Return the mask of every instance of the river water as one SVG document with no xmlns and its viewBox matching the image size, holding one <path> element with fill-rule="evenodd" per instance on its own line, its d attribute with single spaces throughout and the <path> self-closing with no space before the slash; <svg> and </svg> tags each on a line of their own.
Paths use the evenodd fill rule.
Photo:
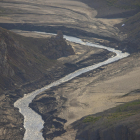
<svg viewBox="0 0 140 140">
<path fill-rule="evenodd" d="M 44 121 L 43 121 L 41 116 L 28 107 L 29 105 L 35 97 L 35 96 L 44 91 L 50 88 L 61 84 L 62 83 L 66 82 L 78 76 L 83 73 L 90 71 L 99 67 L 116 61 L 123 58 L 127 57 L 130 54 L 128 53 L 122 53 L 121 51 L 108 47 L 91 43 L 89 42 L 83 42 L 81 39 L 74 37 L 64 35 L 64 38 L 69 41 L 77 43 L 84 45 L 93 47 L 102 48 L 112 52 L 116 53 L 116 57 L 112 57 L 107 60 L 94 65 L 89 66 L 75 71 L 75 72 L 69 74 L 59 80 L 56 81 L 40 89 L 38 89 L 26 95 L 25 94 L 23 98 L 21 98 L 14 103 L 14 107 L 15 107 L 19 108 L 19 112 L 24 116 L 24 128 L 26 129 L 24 137 L 24 140 L 44 140 L 41 130 L 43 127 Z M 54 34 L 42 32 L 39 32 L 38 33 L 43 34 L 47 34 L 56 35 Z"/>
</svg>

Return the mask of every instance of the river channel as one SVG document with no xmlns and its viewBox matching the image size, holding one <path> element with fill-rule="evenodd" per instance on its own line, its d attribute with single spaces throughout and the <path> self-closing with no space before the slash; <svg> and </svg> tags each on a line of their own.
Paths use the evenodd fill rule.
<svg viewBox="0 0 140 140">
<path fill-rule="evenodd" d="M 52 87 L 59 85 L 72 79 L 78 76 L 83 73 L 93 70 L 99 67 L 116 61 L 123 58 L 127 57 L 130 54 L 128 53 L 123 53 L 119 50 L 116 50 L 112 48 L 88 42 L 83 42 L 81 39 L 74 37 L 64 35 L 64 38 L 69 41 L 80 44 L 88 46 L 100 48 L 105 49 L 112 52 L 116 53 L 116 56 L 110 58 L 105 61 L 101 62 L 97 64 L 93 65 L 77 70 L 76 71 L 69 74 L 59 80 L 56 81 L 40 89 L 38 89 L 28 94 L 25 94 L 23 98 L 21 98 L 14 103 L 14 107 L 15 107 L 19 108 L 19 112 L 24 116 L 24 128 L 26 129 L 24 137 L 24 140 L 44 140 L 41 130 L 43 127 L 44 121 L 43 121 L 41 116 L 35 112 L 29 107 L 29 102 L 30 104 L 35 97 L 35 96 L 44 91 Z M 38 32 L 38 33 L 43 34 L 49 34 L 49 33 L 42 32 Z M 50 32 L 51 35 L 55 35 L 56 34 L 51 34 Z"/>
</svg>

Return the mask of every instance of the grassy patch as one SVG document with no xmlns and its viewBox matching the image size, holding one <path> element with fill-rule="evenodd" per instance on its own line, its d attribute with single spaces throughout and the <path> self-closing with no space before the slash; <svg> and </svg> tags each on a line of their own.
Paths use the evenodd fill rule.
<svg viewBox="0 0 140 140">
<path fill-rule="evenodd" d="M 126 112 L 122 112 L 112 113 L 106 118 L 111 121 L 112 120 L 122 119 L 136 114 L 136 111 L 130 111 Z"/>
<path fill-rule="evenodd" d="M 106 116 L 108 122 L 109 121 L 113 121 L 122 119 L 136 114 L 140 112 L 140 100 L 137 101 L 126 103 L 123 105 L 119 105 L 121 106 L 117 107 L 115 112 L 113 113 L 111 113 Z"/>
<path fill-rule="evenodd" d="M 88 117 L 84 118 L 83 122 L 85 123 L 90 122 L 94 123 L 98 121 L 98 120 L 102 118 L 102 116 L 95 117 L 93 116 L 86 116 Z"/>
<path fill-rule="evenodd" d="M 128 109 L 132 110 L 131 109 L 130 107 L 134 107 L 135 106 L 140 105 L 140 100 L 138 100 L 138 101 L 126 103 L 125 104 L 120 106 L 117 111 L 119 112 L 128 111 L 130 110 Z"/>
</svg>

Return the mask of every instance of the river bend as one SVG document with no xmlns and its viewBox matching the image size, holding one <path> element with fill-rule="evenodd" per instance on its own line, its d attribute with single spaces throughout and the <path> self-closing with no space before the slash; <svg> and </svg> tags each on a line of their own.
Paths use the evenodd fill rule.
<svg viewBox="0 0 140 140">
<path fill-rule="evenodd" d="M 127 57 L 130 54 L 126 53 L 122 53 L 120 50 L 116 50 L 113 48 L 108 47 L 101 45 L 99 45 L 88 42 L 83 42 L 81 39 L 74 37 L 64 35 L 64 38 L 69 41 L 76 43 L 77 43 L 88 46 L 100 48 L 105 49 L 112 52 L 116 53 L 116 56 L 110 58 L 105 61 L 101 62 L 97 64 L 93 65 L 77 70 L 76 71 L 69 74 L 59 80 L 56 81 L 40 89 L 38 89 L 26 95 L 25 94 L 23 98 L 21 98 L 14 103 L 14 107 L 15 107 L 19 108 L 19 112 L 24 116 L 24 128 L 26 129 L 24 137 L 24 140 L 44 140 L 41 130 L 43 127 L 44 121 L 43 121 L 41 116 L 32 110 L 29 106 L 29 105 L 35 97 L 35 96 L 44 91 L 52 87 L 59 85 L 72 79 L 82 74 L 83 73 L 90 71 L 99 67 L 116 61 L 123 58 Z M 43 34 L 50 34 L 48 33 L 42 32 L 38 32 L 38 33 Z M 56 34 L 51 34 L 54 35 Z"/>
</svg>

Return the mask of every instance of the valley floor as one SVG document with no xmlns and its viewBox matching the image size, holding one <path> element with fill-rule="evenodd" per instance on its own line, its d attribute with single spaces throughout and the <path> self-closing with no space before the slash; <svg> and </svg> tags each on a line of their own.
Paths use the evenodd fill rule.
<svg viewBox="0 0 140 140">
<path fill-rule="evenodd" d="M 73 140 L 75 139 L 77 130 L 74 130 L 71 125 L 74 122 L 78 120 L 87 115 L 99 113 L 116 106 L 124 103 L 140 99 L 139 89 L 140 77 L 139 71 L 140 69 L 140 57 L 139 53 L 134 53 L 128 57 L 108 65 L 102 67 L 87 73 L 81 75 L 76 78 L 57 87 L 52 88 L 42 93 L 35 98 L 31 106 L 36 111 L 40 113 L 44 116 L 43 110 L 48 110 L 48 115 L 50 111 L 51 112 L 55 112 L 52 115 L 52 121 L 50 118 L 48 123 L 46 120 L 45 128 L 43 132 L 47 139 L 52 139 L 57 140 L 62 139 Z M 62 63 L 73 64 L 69 66 L 77 66 L 80 61 L 82 66 L 87 65 L 95 63 L 98 59 L 97 54 L 101 55 L 103 50 L 71 43 L 71 44 L 75 51 L 75 55 L 59 58 L 58 60 Z M 45 101 L 48 97 L 52 97 L 56 98 L 57 106 L 53 108 L 49 108 L 51 100 L 47 105 L 47 100 Z M 60 137 L 55 134 L 56 131 L 62 131 L 62 124 L 66 133 L 62 134 Z M 33 32 L 15 31 L 21 34 L 27 36 Z M 55 117 L 68 121 L 65 122 L 55 119 Z M 36 33 L 32 36 L 39 37 L 39 34 Z M 55 123 L 58 123 L 61 127 L 60 129 Z M 91 57 L 92 55 L 97 57 Z M 41 101 L 44 99 L 44 102 Z M 110 54 L 110 56 L 114 54 Z M 51 103 L 54 104 L 54 102 Z M 57 109 L 56 111 L 53 111 Z"/>
</svg>

